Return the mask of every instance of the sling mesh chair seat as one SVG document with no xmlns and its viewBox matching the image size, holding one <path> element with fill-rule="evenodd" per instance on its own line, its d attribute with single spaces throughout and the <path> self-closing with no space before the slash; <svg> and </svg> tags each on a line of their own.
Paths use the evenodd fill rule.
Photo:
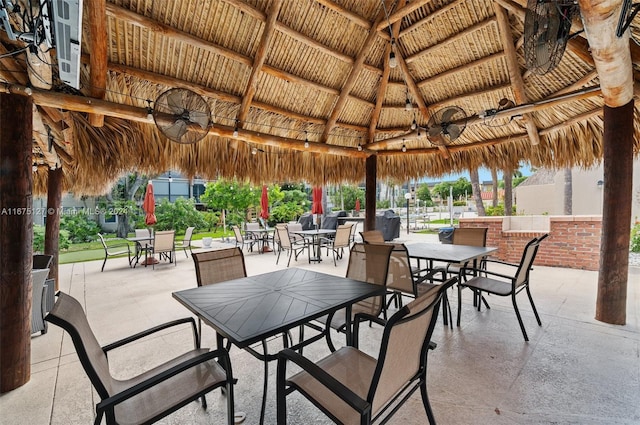
<svg viewBox="0 0 640 425">
<path fill-rule="evenodd" d="M 327 248 L 327 256 L 330 248 L 333 254 L 334 266 L 338 267 L 337 266 L 336 258 L 338 259 L 342 259 L 344 252 L 345 248 L 349 249 L 351 244 L 350 240 L 351 230 L 354 225 L 348 224 L 342 224 L 344 225 L 339 225 L 333 238 L 321 238 L 319 243 Z"/>
<path fill-rule="evenodd" d="M 257 240 L 250 238 L 244 236 L 241 231 L 239 227 L 233 224 L 232 228 L 236 241 L 236 248 L 239 244 L 241 249 L 244 249 L 245 243 L 248 247 L 248 250 L 251 251 L 253 250 L 253 246 L 259 242 Z"/>
<path fill-rule="evenodd" d="M 346 276 L 348 278 L 386 287 L 390 255 L 394 247 L 390 244 L 369 244 L 355 243 L 350 251 L 349 260 Z M 382 325 L 386 322 L 385 295 L 381 295 L 368 298 L 352 305 L 351 311 L 352 323 L 357 319 L 372 321 Z M 326 329 L 325 333 L 328 347 L 331 351 L 335 351 L 335 347 L 331 338 L 330 328 L 341 332 L 345 332 L 347 323 L 346 309 L 342 309 L 333 314 L 319 320 L 326 322 Z"/>
<path fill-rule="evenodd" d="M 195 227 L 188 227 L 185 232 L 185 235 L 181 246 L 186 256 L 188 257 L 187 249 L 188 249 L 190 254 L 192 252 L 192 248 L 191 243 L 192 238 Z"/>
<path fill-rule="evenodd" d="M 100 424 L 104 415 L 108 424 L 145 424 L 152 423 L 201 397 L 203 406 L 206 410 L 205 394 L 221 386 L 226 389 L 227 405 L 227 424 L 234 424 L 234 412 L 233 379 L 231 365 L 227 351 L 222 349 L 211 351 L 206 348 L 200 348 L 194 318 L 181 319 L 163 324 L 102 347 L 98 343 L 80 303 L 72 297 L 61 292 L 54 307 L 45 320 L 62 328 L 69 333 L 81 363 L 100 399 L 96 406 L 97 415 L 94 424 Z M 117 379 L 111 375 L 107 355 L 109 351 L 180 324 L 191 324 L 194 338 L 194 348 L 181 355 L 132 378 L 123 380 Z M 156 340 L 161 343 L 163 337 Z"/>
<path fill-rule="evenodd" d="M 462 268 L 460 276 L 464 278 L 472 273 L 476 276 L 468 280 L 460 282 L 458 286 L 458 308 L 457 325 L 460 326 L 461 314 L 461 292 L 463 288 L 470 288 L 479 299 L 476 306 L 479 312 L 483 302 L 487 308 L 491 308 L 482 293 L 486 293 L 506 297 L 510 297 L 525 341 L 529 341 L 516 300 L 516 295 L 525 289 L 539 327 L 542 325 L 530 291 L 530 272 L 540 244 L 549 234 L 545 234 L 528 242 L 524 249 L 521 260 L 519 264 L 512 264 L 494 260 L 487 260 L 487 264 L 497 263 L 514 268 L 514 274 L 499 273 L 485 269 Z"/>
<path fill-rule="evenodd" d="M 165 258 L 171 263 L 177 266 L 177 261 L 175 245 L 175 230 L 169 230 L 165 231 L 156 231 L 154 237 L 151 249 L 151 254 L 152 258 L 155 254 L 159 254 L 159 259 Z M 156 261 L 152 261 L 152 267 L 155 268 Z"/>
<path fill-rule="evenodd" d="M 367 231 L 360 232 L 361 237 L 364 243 L 378 244 L 382 244 L 386 243 L 383 233 L 379 230 L 369 230 Z"/>
<path fill-rule="evenodd" d="M 358 424 L 385 423 L 418 388 L 421 392 L 422 400 L 429 423 L 435 425 L 435 419 L 429 402 L 427 390 L 427 353 L 432 346 L 431 339 L 442 294 L 455 283 L 457 278 L 452 278 L 443 284 L 433 288 L 398 311 L 386 322 L 377 359 L 357 349 L 357 345 L 360 320 L 355 320 L 354 337 L 355 346 L 344 346 L 316 363 L 287 348 L 279 353 L 277 375 L 277 424 L 285 425 L 287 421 L 286 396 L 297 390 L 336 423 L 345 424 Z M 303 370 L 290 377 L 286 376 L 288 362 L 293 362 Z"/>
<path fill-rule="evenodd" d="M 105 253 L 105 257 L 101 268 L 101 272 L 103 271 L 107 260 L 109 257 L 118 256 L 126 254 L 128 255 L 128 261 L 130 266 L 132 265 L 131 252 L 130 246 L 126 241 L 114 243 L 107 244 L 102 234 L 98 233 L 99 238 L 103 247 Z"/>
<path fill-rule="evenodd" d="M 279 244 L 278 255 L 277 254 L 276 264 L 278 264 L 281 252 L 283 250 L 289 252 L 287 267 L 289 267 L 291 259 L 294 255 L 296 262 L 299 255 L 306 249 L 307 249 L 309 257 L 309 244 L 307 244 L 306 240 L 302 238 L 298 239 L 292 239 L 288 229 L 288 225 L 284 225 L 278 224 L 275 231 L 278 233 Z"/>
</svg>

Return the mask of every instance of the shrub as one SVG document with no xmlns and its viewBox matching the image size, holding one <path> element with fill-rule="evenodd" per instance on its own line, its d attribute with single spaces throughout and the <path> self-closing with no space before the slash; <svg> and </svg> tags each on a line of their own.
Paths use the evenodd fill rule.
<svg viewBox="0 0 640 425">
<path fill-rule="evenodd" d="M 295 220 L 304 212 L 302 207 L 298 204 L 294 202 L 289 202 L 282 204 L 278 205 L 271 208 L 269 220 L 270 223 L 284 223 Z"/>
<path fill-rule="evenodd" d="M 194 226 L 198 229 L 204 229 L 208 226 L 202 214 L 196 210 L 193 200 L 189 200 L 182 198 L 178 198 L 175 202 L 169 203 L 165 198 L 156 208 L 155 213 L 157 220 L 155 227 L 156 230 L 176 230 L 177 233 L 183 234 L 187 227 Z"/>
<path fill-rule="evenodd" d="M 34 225 L 33 250 L 34 253 L 38 252 L 43 254 L 44 250 L 45 228 L 46 227 L 38 225 Z M 59 233 L 59 249 L 68 249 L 70 245 L 68 236 L 68 232 L 61 230 Z"/>
<path fill-rule="evenodd" d="M 631 230 L 630 251 L 635 252 L 640 252 L 640 224 L 636 224 Z"/>
<path fill-rule="evenodd" d="M 101 230 L 97 223 L 92 219 L 90 215 L 83 210 L 78 210 L 74 209 L 68 213 L 63 215 L 60 224 L 60 229 L 68 231 L 69 240 L 74 243 L 90 242 L 96 238 L 96 236 Z"/>
</svg>

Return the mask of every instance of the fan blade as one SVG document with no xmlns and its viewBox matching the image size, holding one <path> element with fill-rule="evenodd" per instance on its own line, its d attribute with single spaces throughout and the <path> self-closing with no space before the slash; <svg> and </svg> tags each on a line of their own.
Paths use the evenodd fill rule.
<svg viewBox="0 0 640 425">
<path fill-rule="evenodd" d="M 434 125 L 428 129 L 428 135 L 432 137 L 436 136 L 440 134 L 442 130 L 442 127 L 438 125 Z"/>
<path fill-rule="evenodd" d="M 167 104 L 169 108 L 174 114 L 179 115 L 183 113 L 185 109 L 183 106 L 183 99 L 182 92 L 178 90 L 174 90 L 167 95 Z"/>
<path fill-rule="evenodd" d="M 187 123 L 182 120 L 177 120 L 174 124 L 168 127 L 162 128 L 162 132 L 170 139 L 177 141 L 179 141 L 182 137 L 187 131 Z"/>
<path fill-rule="evenodd" d="M 443 112 L 441 122 L 445 123 L 446 122 L 450 122 L 452 117 L 458 112 L 458 109 L 454 108 L 450 108 L 448 109 L 447 109 Z"/>
<path fill-rule="evenodd" d="M 460 126 L 453 124 L 451 124 L 446 127 L 444 133 L 448 135 L 451 140 L 454 140 L 458 138 L 462 132 L 462 128 Z"/>
<path fill-rule="evenodd" d="M 208 127 L 209 121 L 209 116 L 208 114 L 201 111 L 189 111 L 189 118 L 190 122 L 198 124 L 201 128 L 205 129 Z"/>
</svg>

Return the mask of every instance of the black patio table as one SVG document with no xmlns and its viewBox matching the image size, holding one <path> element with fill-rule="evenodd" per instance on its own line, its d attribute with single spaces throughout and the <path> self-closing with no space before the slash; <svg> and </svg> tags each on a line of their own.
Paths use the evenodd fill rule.
<svg viewBox="0 0 640 425">
<path fill-rule="evenodd" d="M 335 229 L 312 229 L 310 230 L 292 231 L 292 233 L 303 236 L 311 236 L 312 238 L 313 253 L 314 253 L 313 257 L 309 255 L 309 263 L 314 262 L 322 262 L 321 253 L 321 249 L 319 237 L 322 235 L 335 235 L 336 231 Z"/>
<path fill-rule="evenodd" d="M 356 302 L 386 292 L 384 287 L 346 278 L 298 268 L 281 270 L 176 292 L 172 293 L 174 298 L 216 330 L 218 348 L 224 347 L 224 337 L 235 345 L 246 350 L 260 360 L 264 361 L 264 381 L 260 420 L 261 425 L 264 421 L 268 373 L 268 361 L 277 359 L 277 354 L 268 354 L 266 340 L 325 315 L 333 313 L 343 308 L 347 309 L 346 319 L 351 319 L 351 305 Z M 325 334 L 320 333 L 289 348 L 297 349 L 323 338 Z M 249 346 L 258 342 L 262 342 L 263 352 L 259 352 Z M 347 343 L 351 344 L 351 325 L 347 323 Z M 288 337 L 283 337 L 283 346 L 288 347 Z"/>
<path fill-rule="evenodd" d="M 146 258 L 147 248 L 148 242 L 153 241 L 154 237 L 150 235 L 148 236 L 127 237 L 126 240 L 131 242 L 135 242 L 136 246 L 136 250 L 134 258 L 131 259 L 131 265 L 135 268 L 139 262 L 142 252 L 145 252 L 145 262 Z"/>
<path fill-rule="evenodd" d="M 493 247 L 484 247 L 463 245 L 432 243 L 408 243 L 406 246 L 410 257 L 414 258 L 427 260 L 431 263 L 434 261 L 441 261 L 451 263 L 464 263 L 470 261 L 474 261 L 496 251 L 499 248 Z"/>
</svg>

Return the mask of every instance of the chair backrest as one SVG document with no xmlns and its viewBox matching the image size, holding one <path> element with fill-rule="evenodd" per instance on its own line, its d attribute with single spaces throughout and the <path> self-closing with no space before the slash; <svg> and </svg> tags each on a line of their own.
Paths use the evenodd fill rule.
<svg viewBox="0 0 640 425">
<path fill-rule="evenodd" d="M 387 287 L 413 296 L 417 295 L 417 291 L 415 282 L 413 278 L 408 251 L 404 244 L 395 244 L 389 262 L 388 276 L 387 281 Z"/>
<path fill-rule="evenodd" d="M 102 234 L 98 233 L 98 237 L 100 240 L 102 245 L 106 252 L 108 249 L 107 245 Z"/>
<path fill-rule="evenodd" d="M 368 231 L 360 232 L 360 234 L 362 238 L 364 243 L 368 243 L 375 244 L 385 243 L 384 236 L 381 230 L 370 230 Z"/>
<path fill-rule="evenodd" d="M 529 279 L 529 274 L 534 261 L 541 241 L 549 235 L 547 234 L 539 238 L 534 238 L 528 242 L 524 249 L 523 254 L 514 279 L 514 289 L 528 283 Z"/>
<path fill-rule="evenodd" d="M 106 399 L 113 391 L 113 380 L 110 374 L 107 357 L 92 331 L 82 307 L 77 300 L 63 292 L 59 292 L 58 299 L 50 313 L 46 316 L 45 320 L 64 329 L 71 337 L 77 354 L 84 369 L 101 399 Z"/>
<path fill-rule="evenodd" d="M 277 224 L 276 228 L 276 232 L 278 235 L 279 240 L 281 248 L 290 249 L 291 247 L 291 242 L 289 233 L 288 229 L 290 225 L 286 225 L 282 226 Z"/>
<path fill-rule="evenodd" d="M 390 256 L 393 249 L 393 245 L 387 244 L 371 244 L 355 243 L 350 251 L 350 254 L 346 277 L 352 279 L 383 286 L 386 286 L 388 273 L 389 261 Z M 359 312 L 363 312 L 377 317 L 381 312 L 384 305 L 384 300 L 385 296 L 382 295 L 369 298 L 358 302 L 352 309 L 354 313 Z"/>
<path fill-rule="evenodd" d="M 154 251 L 157 252 L 166 251 L 170 251 L 174 250 L 175 230 L 169 230 L 165 231 L 159 231 L 155 232 L 154 241 Z"/>
<path fill-rule="evenodd" d="M 150 237 L 151 233 L 149 229 L 135 229 L 135 237 Z"/>
<path fill-rule="evenodd" d="M 53 255 L 35 254 L 33 256 L 33 264 L 32 268 L 35 269 L 46 269 L 50 268 L 53 259 Z"/>
<path fill-rule="evenodd" d="M 202 286 L 239 278 L 247 276 L 244 259 L 242 251 L 239 247 L 230 248 L 196 253 L 192 253 L 192 257 L 195 265 L 197 285 Z"/>
<path fill-rule="evenodd" d="M 256 222 L 247 222 L 245 225 L 245 229 L 250 231 L 255 230 L 260 230 L 260 223 Z"/>
<path fill-rule="evenodd" d="M 295 223 L 288 223 L 287 226 L 288 231 L 291 232 L 302 231 L 303 229 L 303 227 L 301 223 L 293 222 Z"/>
<path fill-rule="evenodd" d="M 486 242 L 487 228 L 456 228 L 453 233 L 452 243 L 456 245 L 465 245 L 482 247 L 486 246 Z"/>
<path fill-rule="evenodd" d="M 241 243 L 245 240 L 244 239 L 240 230 L 238 226 L 236 225 L 231 226 L 232 229 L 237 242 Z"/>
<path fill-rule="evenodd" d="M 376 368 L 368 394 L 367 400 L 372 403 L 372 412 L 376 412 L 382 407 L 410 381 L 420 374 L 426 374 L 426 353 L 436 322 L 438 310 L 443 293 L 456 282 L 458 278 L 452 278 L 441 285 L 435 286 L 431 289 L 398 311 L 388 320 L 383 333 Z"/>
<path fill-rule="evenodd" d="M 187 247 L 188 246 L 190 245 L 193 233 L 193 232 L 195 229 L 195 227 L 188 227 L 185 232 L 185 235 L 183 241 L 183 246 Z"/>
<path fill-rule="evenodd" d="M 344 247 L 348 247 L 350 243 L 351 230 L 353 226 L 352 224 L 344 224 L 338 226 L 335 234 L 334 243 L 334 248 Z"/>
</svg>

